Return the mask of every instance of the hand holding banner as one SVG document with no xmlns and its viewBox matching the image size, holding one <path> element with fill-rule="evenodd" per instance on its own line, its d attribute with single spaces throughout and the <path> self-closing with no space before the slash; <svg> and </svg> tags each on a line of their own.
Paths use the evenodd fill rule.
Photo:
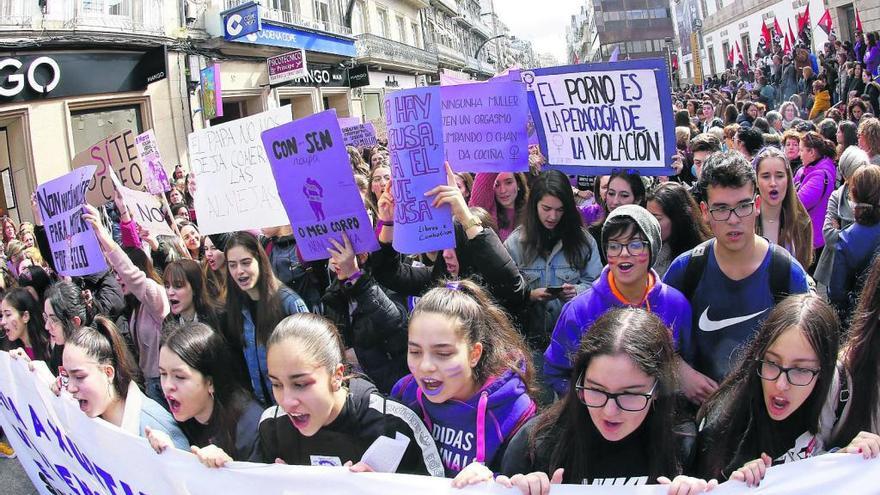
<svg viewBox="0 0 880 495">
<path fill-rule="evenodd" d="M 93 274 L 107 269 L 106 263 L 94 232 L 87 222 L 82 220 L 82 208 L 86 201 L 87 189 L 93 178 L 97 165 L 88 165 L 76 169 L 60 177 L 38 186 L 36 193 L 37 201 L 45 227 L 56 271 L 61 275 L 78 276 Z"/>
<path fill-rule="evenodd" d="M 392 187 L 395 205 L 393 246 L 399 253 L 412 254 L 434 251 L 454 247 L 455 242 L 451 210 L 446 206 L 434 208 L 424 194 L 437 186 L 446 183 L 442 142 L 440 87 L 429 87 L 398 91 L 386 95 L 384 102 L 393 180 Z"/>
<path fill-rule="evenodd" d="M 303 260 L 308 261 L 329 258 L 330 238 L 341 243 L 343 231 L 347 234 L 357 254 L 378 249 L 378 243 L 354 178 L 335 111 L 329 110 L 262 132 L 262 142 L 272 167 L 279 194 L 290 219 L 293 233 Z"/>
</svg>

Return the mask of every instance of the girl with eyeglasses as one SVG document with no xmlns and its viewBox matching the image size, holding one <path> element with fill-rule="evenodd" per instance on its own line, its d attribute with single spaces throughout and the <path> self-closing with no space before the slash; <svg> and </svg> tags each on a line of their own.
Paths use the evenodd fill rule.
<svg viewBox="0 0 880 495">
<path fill-rule="evenodd" d="M 607 312 L 594 322 L 574 357 L 572 382 L 561 399 L 539 416 L 528 422 L 511 440 L 502 463 L 502 474 L 495 481 L 508 487 L 515 486 L 525 494 L 548 493 L 551 483 L 632 485 L 669 484 L 670 494 L 692 494 L 711 490 L 718 483 L 680 476 L 690 461 L 695 428 L 692 422 L 677 423 L 675 412 L 675 377 L 676 359 L 670 332 L 660 318 L 642 309 L 634 308 L 616 308 Z"/>
<path fill-rule="evenodd" d="M 835 363 L 838 353 L 839 324 L 833 309 L 817 295 L 803 294 L 786 298 L 774 308 L 744 352 L 739 366 L 729 375 L 699 412 L 700 431 L 698 435 L 697 472 L 700 476 L 743 481 L 750 486 L 757 486 L 771 465 L 787 463 L 818 455 L 825 450 L 823 439 L 836 421 L 835 407 L 842 396 L 830 392 L 839 379 Z M 862 432 L 842 451 L 874 457 L 880 452 L 880 436 Z"/>
<path fill-rule="evenodd" d="M 589 289 L 564 305 L 551 336 L 551 342 L 545 353 L 544 378 L 560 397 L 567 393 L 573 365 L 571 358 L 576 352 L 587 329 L 598 317 L 611 308 L 623 306 L 641 307 L 657 315 L 671 328 L 675 339 L 682 331 L 689 331 L 691 323 L 690 305 L 684 296 L 677 290 L 663 283 L 652 268 L 661 249 L 661 228 L 656 218 L 645 208 L 635 205 L 620 206 L 610 213 L 602 228 L 602 247 L 608 259 L 608 264 Z"/>
</svg>

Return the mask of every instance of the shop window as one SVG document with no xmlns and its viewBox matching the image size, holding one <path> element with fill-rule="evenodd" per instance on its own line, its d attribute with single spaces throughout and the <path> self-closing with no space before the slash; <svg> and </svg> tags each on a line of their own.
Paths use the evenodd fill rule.
<svg viewBox="0 0 880 495">
<path fill-rule="evenodd" d="M 137 134 L 143 133 L 142 118 L 142 110 L 140 104 L 99 108 L 93 108 L 71 111 L 71 124 L 75 153 L 79 153 L 95 143 L 110 135 L 130 129 Z"/>
<path fill-rule="evenodd" d="M 362 103 L 365 121 L 367 121 L 382 118 L 381 108 L 382 98 L 381 94 L 375 93 L 364 93 L 363 96 Z"/>
<path fill-rule="evenodd" d="M 243 102 L 237 101 L 228 101 L 224 100 L 222 103 L 223 109 L 223 116 L 215 118 L 210 120 L 212 126 L 238 119 L 246 115 L 246 113 L 241 106 Z"/>
</svg>

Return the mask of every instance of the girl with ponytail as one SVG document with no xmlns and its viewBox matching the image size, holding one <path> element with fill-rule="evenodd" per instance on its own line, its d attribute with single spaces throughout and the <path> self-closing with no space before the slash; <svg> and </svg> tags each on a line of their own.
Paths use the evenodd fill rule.
<svg viewBox="0 0 880 495">
<path fill-rule="evenodd" d="M 529 394 L 532 390 L 532 367 L 531 356 L 522 338 L 515 330 L 508 316 L 481 287 L 469 280 L 448 283 L 429 291 L 417 303 L 410 319 L 408 334 L 408 366 L 411 374 L 398 381 L 391 394 L 420 415 L 437 442 L 448 478 L 456 476 L 472 463 L 483 463 L 497 472 L 507 443 L 523 424 L 535 414 L 536 406 Z M 467 477 L 472 468 L 461 475 Z"/>
<path fill-rule="evenodd" d="M 189 447 L 187 440 L 174 421 L 173 417 L 155 401 L 145 396 L 138 387 L 139 370 L 116 327 L 110 320 L 102 316 L 96 316 L 92 326 L 81 328 L 66 340 L 63 355 L 63 369 L 61 373 L 61 383 L 78 403 L 81 411 L 91 418 L 99 417 L 131 433 L 144 437 L 151 430 L 159 430 L 168 434 L 176 447 L 185 449 Z"/>
</svg>

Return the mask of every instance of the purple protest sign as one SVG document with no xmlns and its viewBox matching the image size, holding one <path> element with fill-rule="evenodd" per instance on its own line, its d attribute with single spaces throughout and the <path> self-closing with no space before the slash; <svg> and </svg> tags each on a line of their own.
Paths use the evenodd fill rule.
<svg viewBox="0 0 880 495">
<path fill-rule="evenodd" d="M 384 100 L 385 118 L 393 179 L 392 189 L 395 201 L 394 235 L 393 242 L 396 251 L 407 254 L 415 254 L 455 247 L 455 242 L 451 210 L 448 206 L 433 208 L 431 199 L 423 194 L 440 184 L 446 184 L 442 139 L 443 139 L 440 101 L 441 88 L 436 86 L 397 91 L 386 95 Z"/>
<path fill-rule="evenodd" d="M 364 148 L 376 146 L 378 142 L 376 138 L 376 133 L 373 124 L 369 122 L 365 124 L 359 124 L 342 128 L 344 143 L 347 146 L 352 146 L 360 148 Z"/>
<path fill-rule="evenodd" d="M 456 172 L 516 172 L 529 171 L 527 124 L 529 112 L 525 86 L 520 82 L 493 82 L 442 87 L 441 105 L 444 143 L 446 158 Z"/>
<path fill-rule="evenodd" d="M 339 117 L 338 120 L 340 127 L 344 129 L 345 128 L 354 126 L 362 124 L 360 117 Z"/>
<path fill-rule="evenodd" d="M 161 194 L 170 190 L 171 186 L 163 166 L 157 140 L 152 129 L 151 129 L 135 137 L 135 143 L 142 166 L 145 178 L 147 190 L 152 194 Z"/>
<path fill-rule="evenodd" d="M 36 194 L 41 217 L 43 220 L 56 270 L 60 275 L 79 276 L 88 275 L 106 270 L 107 266 L 95 234 L 90 225 L 82 219 L 82 208 L 86 203 L 86 191 L 97 168 L 97 165 L 88 165 L 76 169 L 60 177 L 38 186 Z"/>
<path fill-rule="evenodd" d="M 342 233 L 346 232 L 357 254 L 377 250 L 378 243 L 351 169 L 335 110 L 329 110 L 264 131 L 261 135 L 263 145 L 270 162 L 280 198 L 287 212 L 303 260 L 308 261 L 329 258 L 328 248 L 332 248 L 331 237 L 342 244 Z"/>
</svg>

